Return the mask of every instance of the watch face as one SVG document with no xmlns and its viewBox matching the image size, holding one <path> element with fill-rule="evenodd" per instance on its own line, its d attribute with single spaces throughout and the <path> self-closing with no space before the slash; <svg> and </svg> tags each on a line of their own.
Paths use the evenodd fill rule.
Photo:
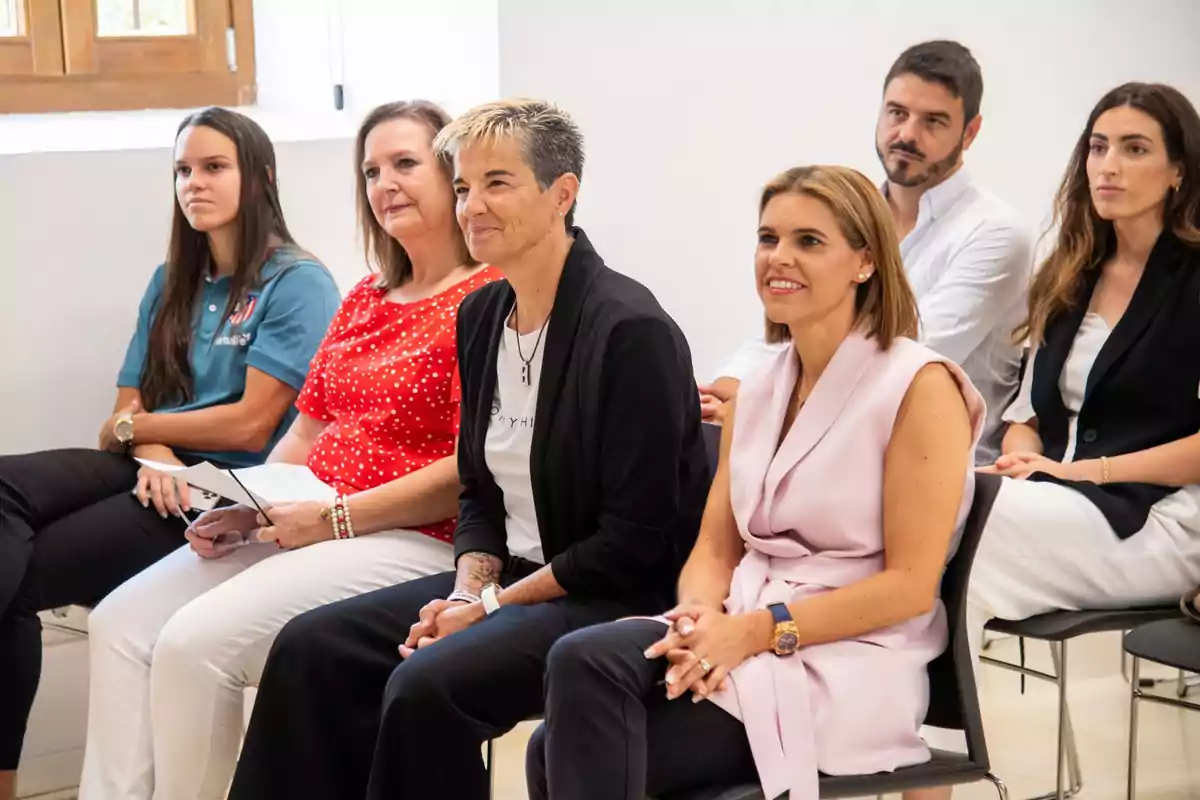
<svg viewBox="0 0 1200 800">
<path fill-rule="evenodd" d="M 789 632 L 784 632 L 779 635 L 776 641 L 775 651 L 779 654 L 789 654 L 794 653 L 798 645 L 798 638 L 796 634 Z"/>
<path fill-rule="evenodd" d="M 133 439 L 133 425 L 130 420 L 120 419 L 114 424 L 114 433 L 118 441 L 122 443 L 127 443 Z"/>
</svg>

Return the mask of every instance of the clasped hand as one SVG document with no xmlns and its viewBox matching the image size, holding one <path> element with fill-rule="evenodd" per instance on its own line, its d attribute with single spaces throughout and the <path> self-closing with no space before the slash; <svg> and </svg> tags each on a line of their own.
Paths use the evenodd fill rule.
<svg viewBox="0 0 1200 800">
<path fill-rule="evenodd" d="M 399 646 L 400 655 L 406 659 L 412 655 L 415 650 L 431 645 L 454 633 L 465 629 L 483 619 L 486 614 L 481 603 L 471 603 L 440 599 L 429 602 L 420 612 L 418 622 L 411 626 L 409 635 L 404 644 Z"/>
<path fill-rule="evenodd" d="M 730 615 L 703 605 L 680 605 L 666 614 L 672 625 L 666 635 L 644 652 L 648 659 L 665 657 L 670 664 L 665 679 L 668 699 L 676 699 L 689 690 L 693 693 L 693 701 L 698 702 L 719 689 L 727 688 L 726 678 L 732 670 L 762 649 L 756 646 L 750 618 L 746 615 Z"/>
</svg>

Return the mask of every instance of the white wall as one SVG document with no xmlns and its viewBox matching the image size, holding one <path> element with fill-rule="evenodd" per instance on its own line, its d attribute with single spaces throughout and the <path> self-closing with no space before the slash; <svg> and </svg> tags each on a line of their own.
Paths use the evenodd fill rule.
<svg viewBox="0 0 1200 800">
<path fill-rule="evenodd" d="M 0 453 L 94 444 L 99 427 L 111 412 L 115 378 L 145 284 L 165 253 L 171 209 L 170 148 L 180 111 L 0 117 Z M 457 0 L 454 4 L 409 0 L 254 0 L 260 105 L 248 113 L 260 120 L 276 144 L 283 205 L 295 238 L 330 266 L 344 291 L 365 273 L 354 217 L 353 133 L 358 120 L 373 104 L 421 96 L 443 104 L 453 113 L 498 95 L 497 0 Z M 338 76 L 346 85 L 347 111 L 333 113 L 332 82 Z"/>
<path fill-rule="evenodd" d="M 1036 223 L 1041 221 L 1089 110 L 1106 90 L 1129 79 L 1171 82 L 1200 104 L 1199 5 L 1195 0 L 969 0 L 743 0 L 590 0 L 500 0 L 501 92 L 553 98 L 576 116 L 587 138 L 588 154 L 578 218 L 609 263 L 648 284 L 688 334 L 699 375 L 709 375 L 744 337 L 758 330 L 761 313 L 750 276 L 757 191 L 777 171 L 802 163 L 843 163 L 882 179 L 872 144 L 882 80 L 894 58 L 909 44 L 932 38 L 956 38 L 972 49 L 984 72 L 983 130 L 967 159 L 973 174 Z"/>
<path fill-rule="evenodd" d="M 270 110 L 323 111 L 333 109 L 333 84 L 339 80 L 345 84 L 346 106 L 354 120 L 378 103 L 419 96 L 439 103 L 455 114 L 496 95 L 498 88 L 497 0 L 456 0 L 452 2 L 429 2 L 422 0 L 254 0 L 259 106 Z"/>
<path fill-rule="evenodd" d="M 154 267 L 163 260 L 169 231 L 172 191 L 169 148 L 98 153 L 49 153 L 0 157 L 0 343 L 0 453 L 93 443 L 112 406 L 116 373 L 134 324 L 138 302 Z M 354 239 L 352 143 L 342 140 L 279 144 L 277 154 L 284 210 L 294 236 L 329 266 L 344 290 L 366 271 Z"/>
<path fill-rule="evenodd" d="M 1200 4 L 1187 0 L 1008 2 L 841 0 L 655 0 L 462 0 L 453 4 L 412 0 L 256 0 L 260 90 L 266 125 L 279 144 L 284 203 L 295 235 L 332 266 L 344 287 L 363 269 L 354 236 L 348 132 L 363 109 L 385 99 L 424 95 L 457 111 L 501 93 L 554 98 L 578 116 L 589 141 L 580 218 L 612 265 L 648 283 L 684 327 L 702 377 L 758 325 L 759 311 L 749 275 L 757 189 L 776 171 L 802 161 L 842 162 L 879 177 L 871 139 L 882 77 L 903 46 L 933 36 L 956 37 L 973 48 L 985 71 L 984 129 L 968 160 L 979 179 L 1035 220 L 1043 218 L 1069 149 L 1089 108 L 1104 90 L 1128 78 L 1170 81 L 1200 102 L 1200 61 L 1194 50 Z M 0 452 L 90 443 L 112 400 L 112 383 L 143 283 L 165 248 L 170 186 L 162 177 L 175 114 L 155 116 L 153 134 L 115 127 L 99 140 L 51 117 L 25 123 L 24 136 L 35 145 L 81 151 L 9 155 L 19 123 L 0 118 Z M 341 69 L 351 109 L 328 125 L 332 81 Z M 329 18 L 345 32 L 330 45 Z"/>
</svg>

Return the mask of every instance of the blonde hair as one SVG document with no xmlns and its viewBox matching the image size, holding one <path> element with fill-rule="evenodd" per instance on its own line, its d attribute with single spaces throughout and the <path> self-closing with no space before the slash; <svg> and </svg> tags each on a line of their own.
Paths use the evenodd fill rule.
<svg viewBox="0 0 1200 800">
<path fill-rule="evenodd" d="M 835 216 L 842 234 L 854 250 L 867 252 L 874 265 L 874 273 L 857 287 L 855 301 L 855 328 L 878 342 L 886 350 L 897 337 L 916 337 L 918 330 L 918 313 L 916 300 L 905 273 L 890 209 L 877 188 L 858 171 L 841 166 L 803 166 L 790 169 L 779 175 L 764 187 L 760 203 L 760 216 L 774 196 L 791 193 L 807 195 L 822 202 Z M 766 340 L 772 344 L 791 339 L 788 326 L 766 320 Z"/>
<path fill-rule="evenodd" d="M 491 143 L 505 139 L 515 139 L 521 144 L 525 162 L 530 167 L 543 191 L 547 189 L 562 175 L 573 174 L 581 180 L 584 164 L 583 137 L 578 127 L 567 113 L 550 102 L 534 99 L 518 98 L 487 103 L 473 108 L 453 121 L 439 132 L 434 142 L 435 151 L 450 158 L 464 143 L 478 142 Z M 573 223 L 575 209 L 573 205 L 565 220 L 569 228 Z"/>
</svg>

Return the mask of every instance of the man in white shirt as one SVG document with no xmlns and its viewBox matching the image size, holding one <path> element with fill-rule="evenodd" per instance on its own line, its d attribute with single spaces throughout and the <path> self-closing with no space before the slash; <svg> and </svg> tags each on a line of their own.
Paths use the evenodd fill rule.
<svg viewBox="0 0 1200 800">
<path fill-rule="evenodd" d="M 886 77 L 876 133 L 876 149 L 888 178 L 881 188 L 894 216 L 908 277 L 919 303 L 922 342 L 962 367 L 985 398 L 989 413 L 976 462 L 992 463 L 998 454 L 1002 427 L 1000 416 L 1016 393 L 1021 352 L 1012 335 L 1023 314 L 1032 257 L 1032 237 L 1009 207 L 974 184 L 963 165 L 963 153 L 971 146 L 981 127 L 982 78 L 979 66 L 967 48 L 952 41 L 933 41 L 915 45 L 901 54 Z M 720 372 L 717 380 L 699 390 L 706 420 L 719 422 L 740 381 L 760 369 L 767 358 L 790 344 L 770 345 L 760 336 L 746 343 Z"/>
</svg>

